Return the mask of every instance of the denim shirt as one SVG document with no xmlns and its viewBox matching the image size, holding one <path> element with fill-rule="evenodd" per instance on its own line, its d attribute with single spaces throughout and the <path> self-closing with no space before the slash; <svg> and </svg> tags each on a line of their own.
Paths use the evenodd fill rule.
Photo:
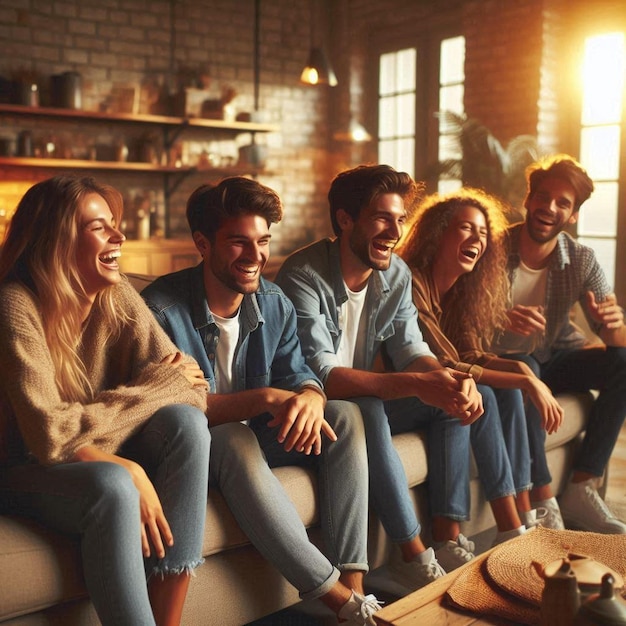
<svg viewBox="0 0 626 626">
<path fill-rule="evenodd" d="M 339 364 L 336 354 L 341 338 L 341 306 L 348 298 L 340 266 L 339 240 L 324 239 L 295 252 L 286 259 L 278 273 L 276 281 L 295 305 L 298 317 L 298 331 L 306 360 L 322 381 L 326 381 L 331 370 Z M 424 356 L 435 357 L 422 337 L 418 324 L 418 314 L 412 298 L 410 269 L 395 253 L 388 269 L 384 271 L 374 270 L 370 278 L 361 323 L 365 323 L 365 341 L 360 341 L 355 350 L 354 368 L 370 371 L 378 354 L 382 349 L 396 371 L 402 371 L 417 358 Z"/>
<path fill-rule="evenodd" d="M 258 291 L 244 296 L 240 311 L 240 334 L 234 358 L 233 371 L 233 392 L 270 386 L 287 390 L 296 390 L 309 384 L 322 388 L 318 379 L 306 364 L 301 350 L 297 334 L 295 311 L 290 301 L 277 286 L 261 278 Z M 219 331 L 206 299 L 203 277 L 203 264 L 158 278 L 142 291 L 142 295 L 157 320 L 180 350 L 194 357 L 204 372 L 211 394 L 216 392 L 215 367 L 216 349 L 219 338 Z"/>
<path fill-rule="evenodd" d="M 587 291 L 593 291 L 597 301 L 604 300 L 611 291 L 603 271 L 596 258 L 593 249 L 578 242 L 565 232 L 561 232 L 557 238 L 557 244 L 548 265 L 544 314 L 546 318 L 546 330 L 538 345 L 533 352 L 533 356 L 540 362 L 546 362 L 550 357 L 553 350 L 582 348 L 587 341 L 583 334 L 570 322 L 570 309 L 578 301 L 592 330 L 597 333 L 600 329 L 600 325 L 592 319 L 587 308 L 586 295 Z M 508 269 L 511 286 L 515 280 L 520 261 L 519 248 L 519 240 L 523 223 L 509 227 L 509 246 Z M 497 353 L 503 352 L 507 346 L 507 332 L 494 343 L 493 350 Z"/>
</svg>

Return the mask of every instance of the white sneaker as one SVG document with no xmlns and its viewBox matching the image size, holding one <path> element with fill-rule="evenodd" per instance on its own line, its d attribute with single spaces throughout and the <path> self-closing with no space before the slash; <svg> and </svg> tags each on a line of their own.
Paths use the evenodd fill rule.
<svg viewBox="0 0 626 626">
<path fill-rule="evenodd" d="M 449 540 L 443 543 L 440 547 L 435 550 L 436 559 L 442 568 L 447 572 L 449 572 L 472 560 L 475 556 L 474 552 L 475 548 L 475 544 L 460 533 L 455 540 Z"/>
<path fill-rule="evenodd" d="M 626 534 L 626 524 L 615 517 L 596 490 L 593 479 L 577 483 L 569 483 L 560 499 L 560 508 L 565 524 L 568 528 L 608 534 Z"/>
<path fill-rule="evenodd" d="M 408 562 L 401 559 L 396 559 L 389 564 L 389 570 L 394 581 L 407 589 L 412 591 L 421 588 L 440 577 L 446 575 L 445 571 L 438 562 L 432 546 L 424 552 L 420 554 L 412 560 Z"/>
<path fill-rule="evenodd" d="M 557 530 L 564 530 L 565 527 L 561 513 L 556 497 L 551 497 L 551 498 L 531 503 L 537 510 L 542 509 L 546 510 L 546 515 L 542 518 L 541 525 L 545 528 Z"/>
<path fill-rule="evenodd" d="M 528 531 L 524 525 L 523 525 L 520 527 L 506 531 L 498 531 L 496 535 L 492 544 L 492 548 L 498 545 L 523 534 Z"/>
<path fill-rule="evenodd" d="M 362 626 L 367 625 L 376 626 L 376 622 L 374 621 L 373 614 L 379 611 L 382 607 L 380 601 L 372 594 L 364 596 L 352 590 L 351 598 L 341 608 L 338 616 L 340 620 L 347 620 L 341 622 L 342 626 Z"/>
<path fill-rule="evenodd" d="M 529 511 L 521 512 L 520 511 L 519 516 L 526 529 L 529 529 L 538 526 L 545 526 L 545 522 L 547 518 L 548 514 L 548 510 L 544 507 L 540 507 Z"/>
</svg>

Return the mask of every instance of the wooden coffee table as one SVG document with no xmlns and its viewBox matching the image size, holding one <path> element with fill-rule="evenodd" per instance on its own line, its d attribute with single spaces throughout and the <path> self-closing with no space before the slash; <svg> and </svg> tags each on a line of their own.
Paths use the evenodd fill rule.
<svg viewBox="0 0 626 626">
<path fill-rule="evenodd" d="M 484 625 L 499 626 L 511 626 L 514 622 L 494 616 L 482 616 L 450 607 L 444 603 L 444 596 L 447 590 L 464 568 L 472 564 L 476 565 L 486 559 L 491 549 L 477 557 L 471 562 L 436 580 L 422 589 L 416 591 L 385 607 L 374 615 L 375 621 L 381 626 L 439 626 L 444 624 L 449 626 Z"/>
</svg>

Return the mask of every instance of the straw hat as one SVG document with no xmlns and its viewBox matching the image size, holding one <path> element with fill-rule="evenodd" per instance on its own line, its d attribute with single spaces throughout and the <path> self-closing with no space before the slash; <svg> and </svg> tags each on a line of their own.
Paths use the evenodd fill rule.
<svg viewBox="0 0 626 626">
<path fill-rule="evenodd" d="M 448 590 L 446 599 L 461 608 L 475 612 L 498 615 L 522 624 L 535 624 L 540 622 L 540 607 L 544 581 L 540 573 L 547 565 L 572 554 L 583 555 L 601 563 L 619 574 L 623 578 L 626 574 L 626 535 L 609 535 L 577 531 L 555 530 L 538 527 L 531 532 L 497 546 L 482 563 L 469 563 Z"/>
</svg>

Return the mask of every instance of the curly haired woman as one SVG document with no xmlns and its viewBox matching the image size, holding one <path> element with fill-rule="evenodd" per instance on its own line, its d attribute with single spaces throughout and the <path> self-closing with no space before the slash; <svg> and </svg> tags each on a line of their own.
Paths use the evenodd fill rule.
<svg viewBox="0 0 626 626">
<path fill-rule="evenodd" d="M 506 222 L 504 209 L 497 199 L 477 189 L 464 188 L 443 196 L 436 194 L 425 198 L 407 228 L 408 235 L 401 247 L 400 254 L 412 270 L 414 300 L 419 312 L 419 322 L 426 340 L 443 365 L 473 374 L 482 394 L 495 393 L 517 487 L 517 503 L 522 521 L 528 526 L 540 521 L 546 527 L 562 529 L 563 524 L 558 505 L 552 492 L 549 471 L 536 476 L 536 465 L 547 468 L 544 446 L 530 450 L 531 466 L 525 452 L 536 437 L 527 437 L 523 443 L 510 427 L 523 409 L 522 391 L 536 407 L 542 420 L 526 419 L 527 429 L 543 429 L 548 433 L 556 432 L 563 420 L 563 411 L 546 385 L 523 363 L 501 358 L 485 351 L 495 334 L 505 326 L 508 288 L 505 250 L 503 246 Z"/>
</svg>

